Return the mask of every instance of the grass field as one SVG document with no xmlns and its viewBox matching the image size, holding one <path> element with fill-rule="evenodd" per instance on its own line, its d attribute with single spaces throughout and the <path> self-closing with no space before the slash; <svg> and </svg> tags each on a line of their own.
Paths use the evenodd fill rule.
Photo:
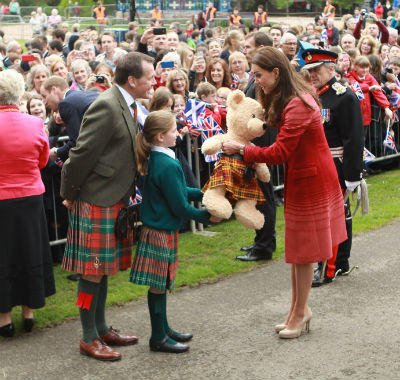
<svg viewBox="0 0 400 380">
<path fill-rule="evenodd" d="M 244 228 L 233 219 L 210 227 L 207 231 L 217 232 L 216 236 L 205 236 L 189 233 L 180 234 L 178 275 L 176 281 L 176 290 L 185 286 L 196 286 L 205 282 L 215 281 L 227 275 L 250 270 L 261 265 L 268 265 L 268 262 L 259 262 L 247 263 L 234 260 L 241 246 L 252 243 L 254 236 L 254 232 Z M 378 228 L 399 217 L 400 203 L 400 170 L 396 170 L 374 176 L 367 179 L 370 203 L 370 214 L 362 217 L 360 209 L 353 222 L 353 234 L 358 234 L 365 231 Z M 72 282 L 66 279 L 68 273 L 55 266 L 54 268 L 56 281 L 57 293 L 48 299 L 45 307 L 35 312 L 35 317 L 38 327 L 56 324 L 68 318 L 78 316 L 78 308 L 74 306 L 76 299 L 76 282 Z M 146 294 L 148 288 L 131 284 L 128 280 L 129 270 L 110 277 L 107 305 L 125 303 L 139 298 Z M 277 239 L 277 249 L 274 255 L 274 259 L 282 258 L 284 254 L 284 232 L 283 207 L 279 207 L 277 211 L 277 221 L 276 225 Z M 16 307 L 13 311 L 13 320 L 17 327 L 20 327 L 20 307 Z"/>
</svg>

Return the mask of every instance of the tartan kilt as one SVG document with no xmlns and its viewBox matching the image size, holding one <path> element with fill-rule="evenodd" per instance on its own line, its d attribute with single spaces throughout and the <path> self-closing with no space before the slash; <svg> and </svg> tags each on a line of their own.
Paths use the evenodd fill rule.
<svg viewBox="0 0 400 380">
<path fill-rule="evenodd" d="M 255 175 L 250 181 L 245 181 L 243 178 L 243 174 L 247 165 L 243 160 L 237 158 L 226 156 L 222 156 L 217 163 L 210 178 L 204 186 L 202 190 L 204 192 L 209 189 L 221 186 L 224 186 L 226 190 L 226 197 L 233 203 L 238 200 L 245 199 L 256 200 L 258 204 L 265 203 L 265 199 Z"/>
<path fill-rule="evenodd" d="M 178 231 L 172 231 L 168 232 L 154 229 L 146 226 L 142 226 L 130 275 L 130 281 L 136 284 L 149 286 L 161 290 L 170 289 L 168 290 L 173 291 L 176 274 L 178 261 Z"/>
<path fill-rule="evenodd" d="M 73 208 L 69 213 L 69 225 L 67 235 L 67 240 L 62 263 L 62 268 L 69 271 L 73 271 L 85 275 L 112 275 L 116 274 L 118 270 L 123 270 L 129 268 L 131 264 L 133 239 L 133 231 L 128 226 L 128 233 L 127 237 L 120 240 L 115 237 L 114 229 L 115 221 L 120 209 L 126 205 L 122 202 L 109 207 L 101 207 L 78 200 Z"/>
</svg>

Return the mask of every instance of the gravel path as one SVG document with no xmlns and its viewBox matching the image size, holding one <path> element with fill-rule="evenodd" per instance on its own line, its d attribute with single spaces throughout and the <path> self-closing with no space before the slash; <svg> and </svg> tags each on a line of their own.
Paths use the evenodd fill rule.
<svg viewBox="0 0 400 380">
<path fill-rule="evenodd" d="M 119 362 L 103 363 L 79 354 L 80 322 L 76 320 L 66 322 L 56 327 L 33 332 L 8 340 L 0 339 L 0 377 L 6 379 L 228 379 L 393 379 L 398 378 L 400 371 L 399 351 L 400 343 L 399 311 L 400 307 L 398 271 L 400 266 L 399 243 L 400 220 L 383 228 L 357 236 L 354 240 L 351 262 L 360 266 L 349 277 L 339 277 L 334 283 L 311 290 L 310 303 L 314 313 L 310 333 L 293 340 L 280 340 L 272 327 L 282 321 L 289 305 L 290 297 L 289 266 L 282 260 L 272 262 L 249 272 L 231 276 L 213 284 L 182 290 L 169 297 L 169 321 L 183 331 L 192 331 L 195 335 L 189 352 L 181 355 L 153 353 L 149 351 L 148 340 L 150 332 L 146 299 L 121 307 L 113 307 L 108 310 L 108 321 L 125 332 L 137 333 L 141 339 L 138 345 L 119 349 L 124 357 Z"/>
</svg>

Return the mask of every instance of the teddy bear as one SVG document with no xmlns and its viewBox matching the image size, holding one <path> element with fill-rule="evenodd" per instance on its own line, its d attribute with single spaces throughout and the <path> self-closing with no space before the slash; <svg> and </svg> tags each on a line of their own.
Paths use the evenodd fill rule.
<svg viewBox="0 0 400 380">
<path fill-rule="evenodd" d="M 248 229 L 261 229 L 264 224 L 264 215 L 256 209 L 256 204 L 265 202 L 265 198 L 257 182 L 257 178 L 263 182 L 269 182 L 270 174 L 266 164 L 246 164 L 242 156 L 238 154 L 229 156 L 222 153 L 215 167 L 211 176 L 203 188 L 203 203 L 208 211 L 214 216 L 224 219 L 230 219 L 233 210 L 237 221 Z M 227 133 L 213 136 L 204 142 L 201 149 L 203 154 L 216 154 L 222 147 L 223 142 L 227 140 L 233 140 L 245 145 L 250 145 L 252 139 L 261 136 L 265 133 L 263 118 L 263 110 L 260 104 L 252 98 L 246 97 L 242 91 L 236 90 L 229 94 L 227 101 Z"/>
</svg>

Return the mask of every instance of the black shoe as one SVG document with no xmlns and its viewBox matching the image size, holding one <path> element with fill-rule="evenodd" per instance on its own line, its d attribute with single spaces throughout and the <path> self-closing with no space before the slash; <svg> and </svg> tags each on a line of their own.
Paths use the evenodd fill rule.
<svg viewBox="0 0 400 380">
<path fill-rule="evenodd" d="M 0 336 L 5 337 L 11 337 L 14 335 L 15 329 L 13 322 L 8 324 L 1 327 L 0 328 Z"/>
<path fill-rule="evenodd" d="M 265 255 L 258 253 L 253 250 L 249 250 L 245 255 L 240 255 L 236 257 L 236 260 L 245 261 L 252 261 L 267 260 L 271 260 L 272 258 L 272 253 Z"/>
<path fill-rule="evenodd" d="M 314 282 L 313 280 L 312 285 L 312 287 L 319 287 L 326 284 L 331 283 L 333 280 L 333 278 L 327 277 L 325 277 L 322 282 L 318 281 L 320 282 Z"/>
<path fill-rule="evenodd" d="M 31 332 L 33 328 L 34 324 L 34 319 L 32 318 L 24 318 L 23 323 L 23 329 L 27 332 Z"/>
<path fill-rule="evenodd" d="M 73 281 L 77 281 L 83 276 L 80 274 L 72 274 L 68 276 L 67 275 L 67 279 Z"/>
<path fill-rule="evenodd" d="M 185 352 L 189 350 L 189 345 L 180 343 L 176 343 L 175 345 L 167 343 L 168 335 L 161 341 L 155 341 L 151 339 L 150 338 L 149 344 L 151 352 L 152 351 L 160 352 L 177 353 L 181 353 Z"/>
<path fill-rule="evenodd" d="M 176 332 L 172 330 L 169 330 L 167 333 L 168 337 L 169 337 L 175 341 L 178 342 L 186 342 L 190 341 L 193 337 L 193 334 L 189 333 L 182 333 Z"/>
<path fill-rule="evenodd" d="M 253 249 L 254 247 L 254 243 L 253 245 L 241 247 L 240 250 L 240 251 L 245 252 L 247 252 Z"/>
<path fill-rule="evenodd" d="M 337 265 L 336 267 L 336 271 L 337 275 L 341 276 L 342 275 L 348 272 L 349 272 L 350 268 L 349 264 L 345 264 L 343 265 Z"/>
</svg>

